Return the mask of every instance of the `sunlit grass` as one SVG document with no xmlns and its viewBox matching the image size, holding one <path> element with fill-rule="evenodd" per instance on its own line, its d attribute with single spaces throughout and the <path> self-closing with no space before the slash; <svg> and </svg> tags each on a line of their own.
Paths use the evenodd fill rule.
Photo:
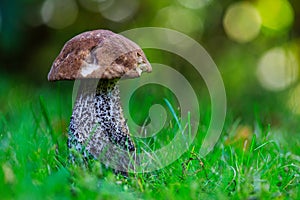
<svg viewBox="0 0 300 200">
<path fill-rule="evenodd" d="M 283 199 L 287 198 L 298 199 L 300 192 L 299 186 L 300 156 L 295 154 L 299 151 L 299 138 L 289 136 L 286 142 L 284 130 L 273 129 L 272 125 L 263 124 L 258 117 L 252 124 L 247 125 L 229 115 L 226 122 L 222 136 L 212 152 L 203 158 L 198 153 L 201 142 L 201 137 L 197 137 L 187 152 L 176 161 L 162 169 L 148 173 L 129 174 L 125 177 L 119 174 L 114 174 L 112 169 L 108 169 L 96 161 L 86 161 L 80 158 L 74 163 L 68 162 L 68 151 L 66 146 L 67 128 L 71 111 L 71 91 L 66 90 L 71 88 L 71 83 L 56 84 L 53 88 L 46 87 L 38 89 L 22 86 L 13 86 L 2 93 L 0 97 L 4 107 L 0 113 L 0 177 L 1 199 L 69 199 L 73 198 L 84 199 L 214 199 L 259 199 L 272 198 Z M 210 119 L 209 114 L 202 116 L 198 135 L 204 134 Z M 146 141 L 145 144 L 150 146 L 147 150 L 153 150 L 152 145 L 161 142 L 157 139 L 153 141 Z M 170 130 L 166 130 L 166 135 L 171 134 Z M 172 121 L 176 128 L 176 119 Z M 171 115 L 175 116 L 175 110 Z"/>
</svg>

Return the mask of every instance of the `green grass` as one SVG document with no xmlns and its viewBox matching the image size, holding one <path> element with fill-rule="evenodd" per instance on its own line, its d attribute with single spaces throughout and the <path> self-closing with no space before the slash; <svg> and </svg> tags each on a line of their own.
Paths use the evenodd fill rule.
<svg viewBox="0 0 300 200">
<path fill-rule="evenodd" d="M 300 173 L 299 138 L 288 136 L 287 131 L 265 124 L 258 118 L 251 124 L 244 124 L 239 120 L 233 118 L 234 114 L 228 115 L 224 129 L 220 139 L 213 151 L 203 158 L 198 155 L 200 139 L 196 139 L 187 152 L 176 161 L 163 169 L 148 173 L 130 174 L 126 177 L 114 174 L 112 170 L 106 168 L 97 161 L 84 162 L 79 159 L 75 164 L 69 164 L 68 159 L 68 151 L 66 147 L 66 137 L 67 127 L 71 113 L 71 89 L 71 83 L 53 84 L 52 88 L 46 87 L 39 89 L 23 85 L 15 85 L 7 80 L 0 84 L 10 86 L 1 88 L 0 102 L 3 106 L 0 113 L 0 199 L 138 199 L 294 199 L 300 199 L 299 175 Z M 206 130 L 210 115 L 205 113 L 201 120 L 200 135 Z M 145 141 L 152 144 L 160 141 Z M 170 130 L 165 130 L 166 134 L 170 134 Z"/>
</svg>

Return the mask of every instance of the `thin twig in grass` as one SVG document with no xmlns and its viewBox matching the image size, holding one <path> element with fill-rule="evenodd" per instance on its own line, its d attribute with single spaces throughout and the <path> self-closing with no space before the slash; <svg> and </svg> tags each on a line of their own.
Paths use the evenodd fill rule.
<svg viewBox="0 0 300 200">
<path fill-rule="evenodd" d="M 208 177 L 204 163 L 200 157 L 194 152 L 194 147 L 190 153 L 191 155 L 188 160 L 187 160 L 181 164 L 182 168 L 182 174 L 183 176 L 190 175 L 188 176 L 192 175 L 195 175 L 202 171 L 204 171 L 205 176 L 207 180 L 209 180 Z M 200 161 L 199 162 L 199 163 L 201 167 L 201 169 L 199 169 L 195 170 L 192 174 L 188 174 L 187 172 L 189 167 L 189 164 L 194 160 Z"/>
</svg>

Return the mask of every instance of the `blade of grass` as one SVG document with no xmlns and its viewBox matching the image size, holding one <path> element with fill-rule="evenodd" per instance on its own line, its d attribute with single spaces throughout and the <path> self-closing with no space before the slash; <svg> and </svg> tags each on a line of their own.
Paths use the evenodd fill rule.
<svg viewBox="0 0 300 200">
<path fill-rule="evenodd" d="M 57 84 L 57 95 L 56 95 L 58 98 L 57 102 L 58 104 L 57 108 L 58 110 L 60 121 L 64 120 L 63 119 L 62 112 L 62 100 L 61 96 L 62 97 L 61 82 L 58 81 Z M 62 131 L 62 127 L 63 129 L 61 122 L 60 124 L 60 128 Z"/>
<path fill-rule="evenodd" d="M 182 128 L 178 118 L 175 112 L 175 111 L 172 106 L 170 102 L 165 98 L 164 99 L 164 100 L 172 115 L 176 121 L 177 124 L 180 130 L 182 130 Z"/>
<path fill-rule="evenodd" d="M 251 143 L 250 150 L 247 160 L 247 164 L 245 165 L 249 166 L 250 159 L 251 155 L 254 155 L 252 154 L 254 151 L 254 147 L 256 140 L 256 134 L 253 134 Z"/>
<path fill-rule="evenodd" d="M 259 146 L 254 149 L 254 151 L 256 151 L 260 149 L 270 143 L 275 143 L 275 141 L 274 140 L 270 140 L 266 142 Z"/>
<path fill-rule="evenodd" d="M 49 132 L 50 133 L 53 143 L 55 143 L 59 148 L 59 145 L 57 139 L 54 135 L 54 132 L 52 127 L 51 124 L 48 111 L 47 110 L 45 101 L 43 96 L 41 94 L 39 97 L 39 102 L 41 109 L 43 118 L 44 118 L 47 128 L 48 126 Z"/>
<path fill-rule="evenodd" d="M 192 143 L 192 136 L 191 121 L 191 115 L 189 111 L 188 114 L 188 131 L 189 139 L 188 143 L 190 144 L 191 141 Z"/>
<path fill-rule="evenodd" d="M 43 96 L 41 94 L 39 97 L 39 101 L 43 117 L 44 117 L 46 124 L 49 129 L 50 134 L 53 135 L 53 131 L 50 120 L 49 115 L 47 110 L 45 101 Z"/>
</svg>

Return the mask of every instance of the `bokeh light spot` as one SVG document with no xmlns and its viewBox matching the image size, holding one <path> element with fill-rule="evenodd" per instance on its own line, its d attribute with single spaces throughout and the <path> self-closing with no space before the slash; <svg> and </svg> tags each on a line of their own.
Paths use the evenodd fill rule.
<svg viewBox="0 0 300 200">
<path fill-rule="evenodd" d="M 192 9 L 198 9 L 204 7 L 210 3 L 212 1 L 210 0 L 177 0 L 181 5 L 187 8 Z"/>
<path fill-rule="evenodd" d="M 300 115 L 300 84 L 298 84 L 291 92 L 289 96 L 289 98 L 287 102 L 287 105 L 291 112 L 293 112 L 295 114 Z"/>
<path fill-rule="evenodd" d="M 159 11 L 157 15 L 155 20 L 157 24 L 161 26 L 173 29 L 184 33 L 189 34 L 194 32 L 201 33 L 203 28 L 203 22 L 200 17 L 190 10 L 176 6 L 171 6 L 163 8 Z"/>
<path fill-rule="evenodd" d="M 41 10 L 41 14 L 43 22 L 49 26 L 49 27 L 57 29 L 61 29 L 73 24 L 76 19 L 78 12 L 78 8 L 76 2 L 73 0 L 46 0 L 43 4 Z"/>
<path fill-rule="evenodd" d="M 227 10 L 224 17 L 223 24 L 225 31 L 228 36 L 228 37 L 237 42 L 243 43 L 248 42 L 256 38 L 258 35 L 260 31 L 261 24 L 261 20 L 260 16 L 258 12 L 254 6 L 248 2 L 237 2 L 239 3 L 232 4 Z"/>
<path fill-rule="evenodd" d="M 281 48 L 277 47 L 270 50 L 265 53 L 261 58 L 258 64 L 257 75 L 258 79 L 263 87 L 268 90 L 275 91 L 279 91 L 285 89 L 297 80 L 298 74 L 298 61 L 295 52 L 288 48 Z"/>
<path fill-rule="evenodd" d="M 86 9 L 93 12 L 99 13 L 101 8 L 102 11 L 103 10 L 111 6 L 114 2 L 114 0 L 79 0 L 79 3 Z"/>
<path fill-rule="evenodd" d="M 259 12 L 262 19 L 262 25 L 265 27 L 274 31 L 281 31 L 286 29 L 290 26 L 292 25 L 294 18 L 294 11 L 292 7 L 288 1 L 286 0 L 259 0 L 256 2 L 256 6 Z"/>
<path fill-rule="evenodd" d="M 106 0 L 108 1 L 103 2 L 107 4 L 103 4 L 103 3 L 99 5 L 100 12 L 102 15 L 105 18 L 115 22 L 122 22 L 129 19 L 136 13 L 139 6 L 139 2 L 136 0 L 121 0 L 123 1 L 117 0 Z"/>
</svg>

